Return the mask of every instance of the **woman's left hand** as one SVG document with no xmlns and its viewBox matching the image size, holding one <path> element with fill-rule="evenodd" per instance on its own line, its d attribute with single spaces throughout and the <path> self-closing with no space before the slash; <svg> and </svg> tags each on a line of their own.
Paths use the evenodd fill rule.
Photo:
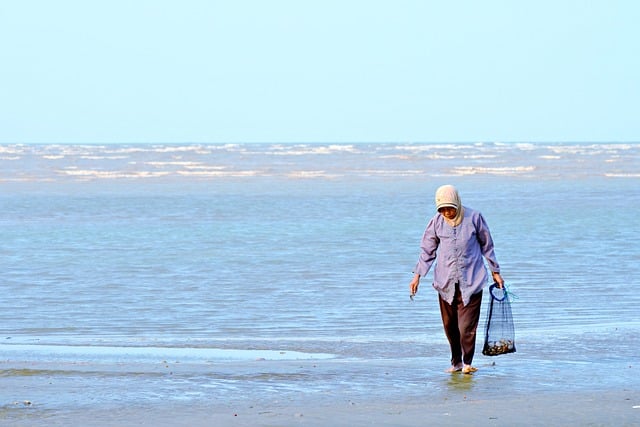
<svg viewBox="0 0 640 427">
<path fill-rule="evenodd" d="M 493 272 L 492 275 L 494 282 L 498 284 L 498 288 L 502 289 L 504 285 L 504 281 L 499 272 Z"/>
</svg>

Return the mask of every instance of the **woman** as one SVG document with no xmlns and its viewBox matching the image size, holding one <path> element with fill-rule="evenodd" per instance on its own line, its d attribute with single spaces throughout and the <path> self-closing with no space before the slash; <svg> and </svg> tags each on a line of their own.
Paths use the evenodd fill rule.
<svg viewBox="0 0 640 427">
<path fill-rule="evenodd" d="M 410 294 L 412 298 L 417 293 L 421 278 L 428 273 L 433 263 L 437 260 L 434 271 L 433 286 L 438 292 L 441 315 L 445 332 L 451 348 L 451 366 L 446 372 L 456 372 L 471 373 L 477 370 L 472 364 L 475 349 L 476 331 L 480 315 L 482 291 L 488 280 L 488 276 L 483 257 L 487 261 L 493 279 L 501 289 L 504 283 L 500 273 L 500 268 L 495 256 L 493 241 L 488 227 L 481 213 L 462 205 L 457 189 L 450 185 L 443 185 L 436 192 L 435 199 L 437 212 L 428 223 L 421 242 L 421 251 L 410 286 Z"/>
</svg>

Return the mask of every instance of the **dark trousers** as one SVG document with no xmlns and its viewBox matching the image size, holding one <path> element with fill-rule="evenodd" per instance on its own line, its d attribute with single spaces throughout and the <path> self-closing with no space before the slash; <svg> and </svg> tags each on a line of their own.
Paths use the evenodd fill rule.
<svg viewBox="0 0 640 427">
<path fill-rule="evenodd" d="M 452 304 L 449 304 L 440 297 L 439 300 L 441 315 L 445 332 L 451 348 L 451 361 L 452 365 L 457 365 L 461 363 L 471 365 L 475 351 L 476 333 L 480 315 L 480 310 L 482 299 L 482 290 L 472 296 L 469 302 L 465 307 L 463 304 L 461 293 L 457 284 L 456 289 Z"/>
</svg>

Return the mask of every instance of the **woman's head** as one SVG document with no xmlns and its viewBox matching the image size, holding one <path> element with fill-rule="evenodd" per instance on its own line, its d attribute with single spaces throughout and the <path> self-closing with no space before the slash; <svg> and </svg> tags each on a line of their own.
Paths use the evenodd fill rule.
<svg viewBox="0 0 640 427">
<path fill-rule="evenodd" d="M 443 185 L 437 189 L 435 196 L 436 209 L 447 221 L 452 226 L 458 225 L 462 220 L 464 212 L 457 189 L 451 185 Z"/>
</svg>

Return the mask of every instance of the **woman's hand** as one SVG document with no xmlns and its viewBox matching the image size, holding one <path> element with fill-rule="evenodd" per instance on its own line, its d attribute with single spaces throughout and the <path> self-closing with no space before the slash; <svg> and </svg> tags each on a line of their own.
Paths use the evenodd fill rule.
<svg viewBox="0 0 640 427">
<path fill-rule="evenodd" d="M 414 277 L 409 286 L 410 294 L 410 298 L 413 299 L 413 297 L 418 291 L 419 286 L 420 276 L 419 274 L 415 274 Z"/>
<path fill-rule="evenodd" d="M 495 283 L 497 283 L 499 289 L 502 289 L 504 285 L 504 281 L 499 272 L 492 272 L 492 277 Z"/>
</svg>

